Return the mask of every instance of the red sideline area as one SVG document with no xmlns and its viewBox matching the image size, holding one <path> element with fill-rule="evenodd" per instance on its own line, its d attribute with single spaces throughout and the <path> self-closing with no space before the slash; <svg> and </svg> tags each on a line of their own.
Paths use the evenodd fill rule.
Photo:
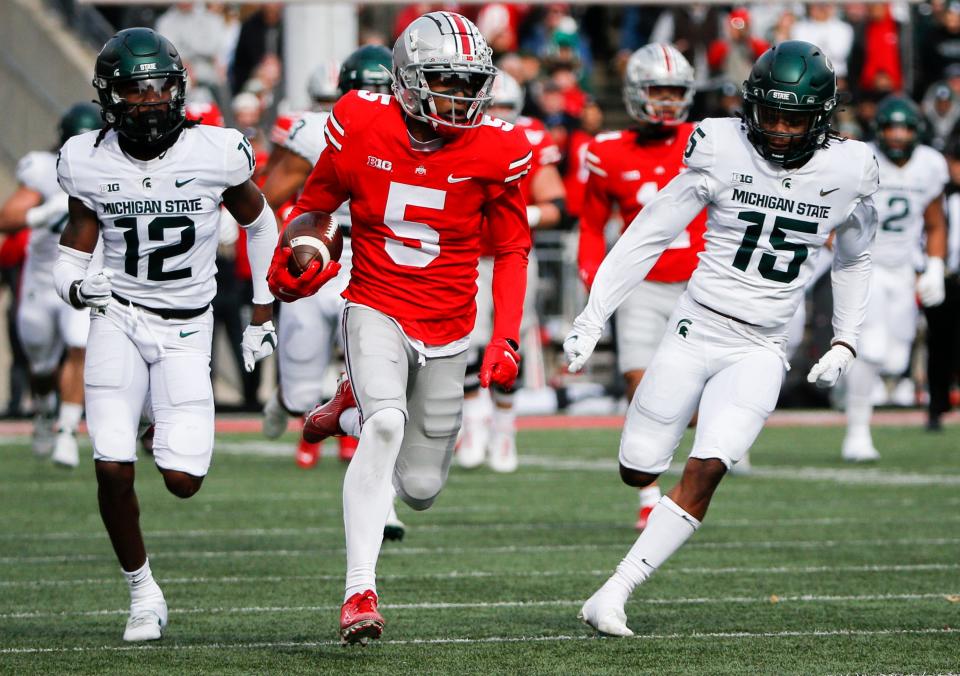
<svg viewBox="0 0 960 676">
<path fill-rule="evenodd" d="M 623 424 L 623 416 L 581 416 L 553 415 L 521 417 L 517 419 L 518 429 L 525 430 L 592 429 L 620 429 Z M 846 424 L 843 413 L 827 410 L 775 411 L 766 424 L 771 427 L 839 427 Z M 923 410 L 898 410 L 876 411 L 871 423 L 876 426 L 923 426 L 926 421 L 926 414 Z M 220 415 L 216 422 L 216 433 L 257 433 L 262 429 L 260 416 Z M 0 437 L 30 434 L 32 427 L 31 421 L 1 421 L 0 426 Z M 942 417 L 943 425 L 957 425 L 960 421 L 960 412 L 953 412 Z M 291 420 L 288 430 L 299 431 L 299 422 Z"/>
</svg>

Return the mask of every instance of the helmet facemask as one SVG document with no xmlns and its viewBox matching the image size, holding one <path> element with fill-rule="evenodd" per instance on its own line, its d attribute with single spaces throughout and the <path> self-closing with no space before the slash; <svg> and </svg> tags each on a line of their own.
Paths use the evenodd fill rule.
<svg viewBox="0 0 960 676">
<path fill-rule="evenodd" d="M 695 90 L 691 83 L 682 82 L 645 81 L 636 83 L 627 81 L 623 88 L 623 98 L 628 113 L 636 122 L 667 126 L 677 126 L 686 121 L 694 98 Z"/>
<path fill-rule="evenodd" d="M 482 123 L 483 116 L 493 99 L 492 88 L 497 69 L 491 65 L 473 64 L 465 66 L 449 63 L 413 64 L 402 71 L 396 72 L 396 78 L 404 83 L 402 87 L 394 87 L 399 99 L 407 114 L 414 118 L 432 124 L 439 132 L 441 127 L 464 129 L 479 127 Z"/>
<path fill-rule="evenodd" d="M 877 132 L 877 144 L 885 156 L 895 162 L 908 161 L 919 142 L 919 130 L 917 126 L 906 123 L 895 122 L 884 126 L 879 126 Z"/>
<path fill-rule="evenodd" d="M 174 73 L 147 77 L 110 80 L 98 77 L 95 81 L 105 113 L 106 121 L 122 135 L 137 143 L 154 144 L 161 141 L 180 128 L 185 119 L 185 101 L 186 79 L 183 73 Z"/>
<path fill-rule="evenodd" d="M 744 103 L 745 120 L 747 124 L 749 137 L 752 143 L 766 160 L 777 165 L 792 165 L 805 161 L 826 141 L 833 109 L 833 102 L 828 101 L 823 107 L 789 107 L 760 100 L 747 96 Z"/>
</svg>

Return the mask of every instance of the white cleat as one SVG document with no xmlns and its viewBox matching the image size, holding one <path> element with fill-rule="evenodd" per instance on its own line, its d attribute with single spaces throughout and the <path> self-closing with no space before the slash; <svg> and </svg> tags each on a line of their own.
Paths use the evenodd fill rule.
<svg viewBox="0 0 960 676">
<path fill-rule="evenodd" d="M 54 464 L 68 468 L 76 468 L 79 464 L 79 459 L 78 444 L 75 433 L 71 432 L 63 431 L 57 434 L 54 448 L 51 457 Z"/>
<path fill-rule="evenodd" d="M 579 619 L 599 632 L 606 635 L 621 637 L 631 637 L 635 634 L 626 625 L 627 618 L 622 605 L 602 592 L 602 588 L 585 602 L 578 614 Z"/>
<path fill-rule="evenodd" d="M 456 454 L 457 464 L 464 469 L 474 469 L 481 466 L 485 460 L 486 446 L 489 433 L 483 425 L 469 424 L 465 421 Z"/>
<path fill-rule="evenodd" d="M 148 641 L 160 639 L 167 624 L 167 607 L 165 601 L 161 596 L 158 603 L 154 602 L 148 606 L 131 607 L 130 613 L 123 636 L 123 641 L 134 642 Z"/>
<path fill-rule="evenodd" d="M 841 456 L 844 461 L 860 463 L 865 462 L 874 462 L 880 459 L 880 455 L 873 445 L 872 440 L 869 434 L 863 435 L 849 435 L 844 439 Z"/>
<path fill-rule="evenodd" d="M 287 430 L 288 422 L 288 413 L 283 407 L 279 400 L 279 393 L 275 392 L 268 400 L 265 405 L 263 410 L 262 431 L 265 438 L 272 439 L 277 439 Z"/>
<path fill-rule="evenodd" d="M 38 457 L 45 457 L 49 455 L 54 448 L 56 439 L 55 422 L 52 417 L 37 413 L 33 419 L 33 426 L 31 444 L 33 453 Z"/>
<path fill-rule="evenodd" d="M 490 442 L 488 447 L 489 453 L 487 461 L 491 470 L 500 473 L 514 473 L 518 468 L 518 457 L 516 443 L 515 434 L 511 433 L 495 432 L 491 437 Z"/>
</svg>

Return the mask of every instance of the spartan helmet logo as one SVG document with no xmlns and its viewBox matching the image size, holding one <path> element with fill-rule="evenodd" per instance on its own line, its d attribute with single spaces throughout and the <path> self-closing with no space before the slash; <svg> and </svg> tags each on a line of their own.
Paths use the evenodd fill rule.
<svg viewBox="0 0 960 676">
<path fill-rule="evenodd" d="M 688 334 L 689 328 L 692 324 L 692 320 L 686 319 L 681 319 L 677 325 L 677 332 L 681 337 L 686 338 Z"/>
</svg>

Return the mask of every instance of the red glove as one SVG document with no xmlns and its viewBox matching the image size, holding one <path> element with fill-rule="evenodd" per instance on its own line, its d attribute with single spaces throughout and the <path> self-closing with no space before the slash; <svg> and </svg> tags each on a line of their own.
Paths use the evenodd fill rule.
<svg viewBox="0 0 960 676">
<path fill-rule="evenodd" d="M 512 389 L 519 372 L 519 366 L 520 356 L 512 341 L 502 338 L 493 338 L 486 348 L 479 376 L 481 387 L 488 387 L 493 383 L 507 389 Z"/>
<path fill-rule="evenodd" d="M 295 277 L 289 272 L 287 264 L 292 252 L 291 247 L 278 247 L 275 251 L 268 273 L 267 278 L 270 290 L 275 297 L 283 302 L 292 302 L 314 294 L 325 283 L 336 276 L 341 267 L 337 261 L 330 261 L 325 268 L 321 269 L 321 261 L 315 259 L 299 276 Z"/>
</svg>

